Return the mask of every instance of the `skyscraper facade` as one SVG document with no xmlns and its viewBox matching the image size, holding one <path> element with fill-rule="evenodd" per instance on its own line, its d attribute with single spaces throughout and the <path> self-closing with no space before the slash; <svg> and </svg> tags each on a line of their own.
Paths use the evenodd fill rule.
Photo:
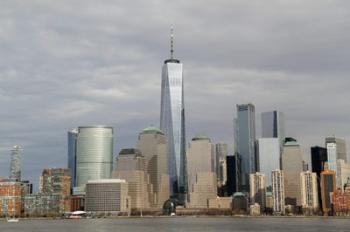
<svg viewBox="0 0 350 232">
<path fill-rule="evenodd" d="M 237 177 L 240 175 L 240 167 L 241 159 L 239 155 L 237 154 L 234 156 L 227 156 L 226 159 L 227 174 L 226 191 L 228 196 L 232 196 L 235 192 L 238 192 L 238 188 L 239 182 L 237 182 L 240 178 Z"/>
<path fill-rule="evenodd" d="M 257 149 L 259 160 L 259 172 L 265 174 L 266 180 L 266 186 L 268 189 L 268 191 L 271 191 L 271 175 L 270 175 L 273 170 L 280 169 L 280 147 L 278 138 L 259 138 L 257 144 Z"/>
<path fill-rule="evenodd" d="M 71 180 L 71 188 L 76 187 L 76 154 L 78 130 L 79 129 L 75 128 L 69 131 L 68 132 L 68 142 L 67 140 L 68 146 L 68 168 L 70 172 Z"/>
<path fill-rule="evenodd" d="M 153 186 L 154 195 L 154 199 L 151 200 L 151 206 L 159 208 L 163 207 L 164 202 L 169 199 L 170 193 L 169 178 L 167 164 L 167 144 L 165 135 L 157 128 L 153 127 L 147 127 L 141 131 L 138 138 L 137 147 L 145 158 L 146 166 L 146 170 L 150 178 L 150 181 Z"/>
<path fill-rule="evenodd" d="M 335 192 L 336 188 L 336 175 L 335 171 L 326 169 L 327 170 L 322 171 L 321 174 L 320 186 L 321 188 L 322 206 L 322 210 L 324 215 L 328 215 L 331 211 L 332 210 L 331 193 Z"/>
<path fill-rule="evenodd" d="M 273 213 L 279 215 L 283 215 L 285 212 L 285 204 L 284 185 L 284 174 L 282 170 L 280 170 L 276 169 L 278 170 L 273 170 L 271 174 L 272 184 L 273 205 Z"/>
<path fill-rule="evenodd" d="M 291 138 L 288 142 L 285 143 L 283 147 L 282 160 L 282 169 L 284 173 L 284 182 L 285 194 L 286 202 L 285 200 L 286 205 L 290 205 L 299 206 L 301 202 L 300 199 L 301 198 L 300 191 L 300 174 L 303 170 L 302 161 L 302 157 L 300 145 L 298 144 L 296 140 Z"/>
<path fill-rule="evenodd" d="M 228 152 L 227 144 L 225 143 L 217 143 L 215 146 L 215 166 L 218 183 L 218 186 L 223 186 L 226 184 L 227 178 L 226 159 Z"/>
<path fill-rule="evenodd" d="M 317 177 L 316 173 L 310 172 L 311 171 L 300 172 L 300 176 L 301 196 L 301 205 L 303 209 L 311 209 L 312 211 L 316 211 L 319 207 L 317 183 Z"/>
<path fill-rule="evenodd" d="M 208 199 L 216 198 L 217 194 L 217 180 L 216 175 L 213 164 L 214 158 L 214 152 L 213 145 L 208 137 L 202 136 L 198 136 L 193 138 L 189 146 L 187 154 L 187 163 L 189 191 L 189 203 L 190 207 L 199 208 L 206 208 L 207 206 Z"/>
<path fill-rule="evenodd" d="M 265 210 L 266 200 L 265 179 L 265 174 L 257 172 L 255 173 L 250 174 L 250 202 L 251 204 L 258 203 L 260 206 L 261 211 Z"/>
<path fill-rule="evenodd" d="M 262 137 L 265 138 L 278 138 L 280 146 L 282 147 L 284 138 L 285 138 L 284 118 L 284 114 L 282 112 L 278 111 L 271 111 L 269 112 L 263 112 L 261 116 L 262 116 Z"/>
<path fill-rule="evenodd" d="M 328 169 L 335 171 L 336 171 L 336 165 L 337 159 L 341 159 L 345 161 L 346 162 L 347 161 L 346 148 L 346 144 L 344 139 L 342 139 L 334 137 L 329 137 L 325 139 L 325 140 L 327 151 Z"/>
<path fill-rule="evenodd" d="M 161 97 L 160 130 L 165 134 L 168 140 L 167 152 L 168 158 L 168 170 L 170 178 L 171 190 L 172 193 L 182 193 L 186 192 L 187 183 L 186 182 L 186 156 L 185 151 L 186 147 L 185 130 L 185 120 L 184 97 L 183 67 L 179 60 L 173 57 L 173 33 L 171 33 L 171 54 L 170 59 L 165 60 L 162 70 Z"/>
<path fill-rule="evenodd" d="M 12 149 L 11 148 L 11 152 L 10 171 L 10 179 L 13 180 L 17 181 L 21 181 L 21 158 L 22 148 L 18 145 L 14 145 Z"/>
<path fill-rule="evenodd" d="M 244 192 L 249 192 L 249 175 L 256 172 L 258 163 L 257 162 L 255 151 L 255 142 L 256 138 L 255 125 L 255 109 L 254 105 L 249 103 L 249 104 L 236 105 L 237 111 L 237 117 L 235 121 L 235 144 L 237 144 L 236 152 L 241 156 L 241 170 L 239 191 Z"/>
<path fill-rule="evenodd" d="M 317 179 L 318 185 L 317 183 L 318 191 L 318 197 L 319 205 L 321 208 L 322 204 L 322 201 L 320 185 L 320 175 L 323 170 L 324 172 L 324 167 L 327 162 L 327 149 L 323 147 L 315 146 L 313 147 L 311 147 L 311 156 L 312 172 L 316 173 L 317 177 Z"/>
<path fill-rule="evenodd" d="M 340 159 L 338 159 L 336 163 L 336 185 L 337 189 L 340 189 L 343 193 L 346 184 L 347 184 L 350 177 L 350 164 L 346 163 L 344 160 Z"/>
<path fill-rule="evenodd" d="M 76 184 L 78 192 L 82 192 L 88 180 L 92 180 L 105 179 L 111 178 L 113 163 L 113 128 L 106 126 L 87 126 L 83 127 L 79 127 L 78 131 L 76 149 Z"/>
</svg>

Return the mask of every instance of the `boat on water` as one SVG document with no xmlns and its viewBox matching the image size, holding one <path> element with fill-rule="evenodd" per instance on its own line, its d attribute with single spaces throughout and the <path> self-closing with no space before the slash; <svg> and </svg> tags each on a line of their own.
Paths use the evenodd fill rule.
<svg viewBox="0 0 350 232">
<path fill-rule="evenodd" d="M 12 223 L 13 222 L 19 222 L 19 219 L 17 218 L 8 218 L 7 221 L 8 222 Z"/>
</svg>

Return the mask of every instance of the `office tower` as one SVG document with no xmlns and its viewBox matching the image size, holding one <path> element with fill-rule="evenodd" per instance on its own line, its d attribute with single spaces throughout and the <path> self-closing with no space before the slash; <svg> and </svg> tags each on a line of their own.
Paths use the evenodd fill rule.
<svg viewBox="0 0 350 232">
<path fill-rule="evenodd" d="M 165 60 L 162 70 L 161 97 L 160 130 L 166 135 L 168 142 L 167 150 L 168 160 L 168 170 L 170 178 L 171 193 L 185 193 L 187 188 L 186 177 L 186 156 L 185 151 L 186 147 L 185 130 L 185 117 L 184 100 L 183 67 L 179 60 L 175 59 L 173 56 L 173 33 L 171 30 L 171 48 L 170 59 Z"/>
<path fill-rule="evenodd" d="M 256 172 L 257 168 L 257 161 L 255 153 L 255 143 L 256 139 L 255 130 L 255 108 L 253 104 L 243 104 L 236 106 L 237 110 L 237 116 L 235 128 L 235 142 L 237 145 L 236 152 L 240 155 L 241 159 L 241 170 L 239 191 L 244 192 L 249 192 L 249 175 Z"/>
<path fill-rule="evenodd" d="M 31 195 L 33 192 L 33 184 L 28 180 L 22 180 L 21 182 L 22 192 L 22 196 Z"/>
<path fill-rule="evenodd" d="M 219 187 L 226 185 L 227 178 L 226 159 L 228 152 L 227 144 L 225 143 L 217 143 L 215 146 L 215 153 L 216 173 Z"/>
<path fill-rule="evenodd" d="M 150 207 L 150 199 L 153 199 L 152 192 L 153 192 L 152 185 L 149 181 L 149 177 L 146 171 L 145 157 L 142 154 L 138 149 L 130 148 L 126 149 L 122 149 L 119 154 L 116 161 L 116 167 L 113 172 L 112 177 L 116 179 L 125 179 L 128 183 L 128 193 L 131 199 L 131 209 L 142 210 Z"/>
<path fill-rule="evenodd" d="M 86 186 L 86 192 L 85 205 L 86 211 L 93 212 L 98 212 L 102 213 L 111 212 L 123 212 L 130 213 L 130 198 L 128 195 L 128 184 L 125 180 L 117 179 L 101 179 L 99 180 L 89 180 Z"/>
<path fill-rule="evenodd" d="M 284 142 L 285 134 L 284 119 L 284 115 L 282 112 L 278 111 L 272 111 L 270 112 L 263 112 L 261 116 L 262 116 L 262 137 L 265 138 L 278 138 L 281 149 L 282 147 Z"/>
<path fill-rule="evenodd" d="M 301 205 L 303 209 L 312 209 L 310 210 L 315 211 L 319 208 L 317 181 L 317 174 L 309 171 L 305 171 L 300 173 L 300 177 L 301 195 Z"/>
<path fill-rule="evenodd" d="M 77 142 L 78 130 L 79 129 L 75 128 L 68 131 L 68 142 L 67 140 L 68 146 L 68 169 L 70 170 L 71 182 L 71 188 L 76 187 L 76 154 Z"/>
<path fill-rule="evenodd" d="M 266 202 L 265 180 L 265 174 L 257 172 L 256 173 L 250 174 L 250 204 L 252 204 L 256 203 L 260 205 L 260 208 L 262 212 L 265 208 Z"/>
<path fill-rule="evenodd" d="M 15 182 L 11 180 L 0 180 L 0 217 L 19 217 L 21 214 L 22 207 L 22 203 L 21 199 L 22 197 L 21 184 L 20 182 Z"/>
<path fill-rule="evenodd" d="M 331 170 L 336 171 L 336 161 L 339 159 L 341 159 L 347 162 L 346 147 L 346 145 L 345 140 L 339 138 L 333 137 L 329 137 L 325 139 L 325 140 L 327 151 L 327 156 L 328 168 Z"/>
<path fill-rule="evenodd" d="M 75 177 L 77 187 L 75 192 L 80 193 L 84 192 L 85 185 L 88 180 L 92 180 L 105 179 L 111 178 L 111 174 L 113 165 L 113 128 L 105 126 L 85 126 L 80 128 L 79 126 L 78 131 L 76 149 L 76 179 Z"/>
<path fill-rule="evenodd" d="M 285 199 L 286 197 L 285 204 L 288 205 L 299 206 L 301 202 L 300 201 L 301 196 L 300 193 L 300 174 L 303 170 L 302 169 L 302 156 L 300 147 L 296 140 L 291 138 L 285 143 L 283 147 L 282 158 L 282 169 L 284 173 L 284 177 Z"/>
<path fill-rule="evenodd" d="M 40 193 L 46 195 L 51 196 L 58 199 L 59 208 L 59 212 L 63 213 L 70 211 L 70 199 L 71 179 L 69 169 L 59 168 L 50 168 L 48 169 L 44 169 L 40 178 Z"/>
<path fill-rule="evenodd" d="M 335 192 L 336 188 L 336 176 L 335 171 L 326 169 L 327 170 L 322 171 L 321 174 L 320 185 L 321 189 L 322 205 L 322 210 L 324 215 L 328 215 L 331 211 L 332 209 L 331 198 L 330 193 Z"/>
<path fill-rule="evenodd" d="M 280 170 L 276 169 L 278 170 L 273 170 L 271 174 L 272 184 L 273 205 L 273 213 L 277 215 L 283 215 L 285 212 L 285 203 L 284 184 L 284 174 L 282 170 Z"/>
<path fill-rule="evenodd" d="M 269 192 L 270 190 L 271 192 L 271 175 L 270 175 L 273 170 L 280 169 L 280 147 L 278 138 L 259 138 L 257 144 L 257 149 L 259 160 L 259 172 L 265 174 L 266 180 L 266 186 Z"/>
<path fill-rule="evenodd" d="M 10 171 L 10 179 L 16 181 L 21 181 L 21 154 L 23 150 L 19 145 L 14 145 L 12 149 L 11 148 L 11 152 Z"/>
<path fill-rule="evenodd" d="M 233 193 L 238 192 L 238 186 L 239 182 L 236 182 L 240 179 L 238 178 L 240 171 L 240 165 L 241 161 L 240 156 L 236 154 L 236 156 L 228 156 L 226 157 L 227 169 L 227 178 L 226 187 L 227 195 L 232 197 Z M 237 158 L 235 157 L 238 156 Z"/>
<path fill-rule="evenodd" d="M 344 191 L 345 184 L 347 183 L 349 178 L 350 178 L 350 164 L 346 163 L 344 160 L 340 159 L 339 158 L 336 162 L 336 187 L 337 189 L 341 189 L 341 191 Z"/>
<path fill-rule="evenodd" d="M 317 183 L 318 191 L 318 195 L 319 207 L 323 206 L 322 205 L 322 201 L 320 185 L 320 175 L 323 170 L 324 170 L 324 166 L 327 161 L 327 149 L 322 147 L 316 146 L 312 147 L 311 148 L 311 156 L 312 172 L 316 173 L 317 177 L 317 179 L 318 185 Z"/>
<path fill-rule="evenodd" d="M 167 166 L 167 144 L 165 135 L 157 128 L 153 127 L 148 127 L 141 131 L 138 137 L 137 147 L 145 158 L 146 166 L 146 170 L 150 178 L 150 183 L 153 185 L 154 197 L 151 202 L 152 207 L 162 208 L 165 201 L 169 199 L 170 193 L 170 187 L 168 171 Z"/>
<path fill-rule="evenodd" d="M 207 208 L 208 199 L 215 198 L 217 197 L 217 180 L 213 164 L 214 159 L 214 155 L 213 146 L 209 138 L 204 136 L 198 136 L 193 138 L 191 142 L 187 151 L 187 164 L 189 191 L 189 203 L 190 207 L 195 208 Z"/>
</svg>

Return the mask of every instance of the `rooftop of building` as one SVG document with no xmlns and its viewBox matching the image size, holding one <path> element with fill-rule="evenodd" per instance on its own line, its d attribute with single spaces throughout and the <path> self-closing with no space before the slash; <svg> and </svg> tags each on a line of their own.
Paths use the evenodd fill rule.
<svg viewBox="0 0 350 232">
<path fill-rule="evenodd" d="M 210 142 L 210 138 L 204 135 L 199 135 L 195 136 L 193 139 L 192 137 L 192 141 L 195 141 L 206 140 Z"/>
<path fill-rule="evenodd" d="M 145 128 L 141 131 L 140 135 L 141 134 L 159 134 L 164 135 L 164 134 L 159 128 L 152 126 L 150 126 Z"/>
<path fill-rule="evenodd" d="M 284 146 L 299 146 L 299 145 L 296 139 L 291 137 L 286 137 L 284 140 Z"/>
<path fill-rule="evenodd" d="M 236 197 L 245 197 L 246 195 L 242 192 L 235 192 L 233 195 L 234 199 Z"/>
<path fill-rule="evenodd" d="M 126 183 L 126 180 L 122 179 L 99 179 L 97 180 L 90 180 L 89 179 L 88 184 L 96 184 L 111 183 Z"/>
<path fill-rule="evenodd" d="M 113 129 L 113 127 L 112 126 L 102 125 L 89 125 L 87 126 L 79 126 L 78 129 L 93 128 L 100 128 Z"/>
<path fill-rule="evenodd" d="M 121 152 L 120 150 L 119 155 L 131 155 L 131 154 L 133 155 L 142 156 L 142 155 L 141 151 L 135 148 L 124 148 L 126 149 L 121 149 Z"/>
</svg>

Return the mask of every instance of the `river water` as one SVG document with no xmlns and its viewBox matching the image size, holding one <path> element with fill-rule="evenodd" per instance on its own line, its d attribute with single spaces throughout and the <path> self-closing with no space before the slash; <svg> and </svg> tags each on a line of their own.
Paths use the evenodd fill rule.
<svg viewBox="0 0 350 232">
<path fill-rule="evenodd" d="M 31 232 L 94 232 L 170 232 L 194 232 L 198 231 L 203 232 L 230 232 L 234 231 L 245 232 L 283 232 L 328 232 L 332 231 L 337 232 L 341 232 L 350 231 L 350 219 L 318 218 L 275 218 L 271 217 L 261 218 L 240 218 L 218 217 L 204 217 L 200 218 L 190 217 L 180 217 L 160 218 L 131 218 L 109 219 L 93 219 L 71 220 L 21 220 L 17 223 L 8 223 L 4 221 L 0 221 L 0 232 L 22 232 L 26 231 Z"/>
</svg>

